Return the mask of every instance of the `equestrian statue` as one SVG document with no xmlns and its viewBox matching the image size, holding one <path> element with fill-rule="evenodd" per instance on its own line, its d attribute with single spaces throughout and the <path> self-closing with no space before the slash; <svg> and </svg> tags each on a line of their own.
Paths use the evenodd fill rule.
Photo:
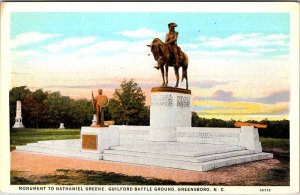
<svg viewBox="0 0 300 195">
<path fill-rule="evenodd" d="M 150 45 L 146 45 L 150 48 L 152 53 L 157 64 L 154 68 L 159 69 L 161 70 L 161 74 L 162 76 L 163 82 L 162 86 L 168 86 L 168 70 L 169 66 L 173 66 L 175 71 L 176 81 L 175 89 L 176 88 L 178 87 L 179 79 L 179 68 L 182 67 L 182 76 L 181 83 L 185 77 L 186 81 L 186 89 L 188 89 L 188 78 L 187 74 L 188 62 L 188 57 L 181 49 L 177 44 L 178 32 L 175 31 L 175 27 L 177 27 L 176 23 L 173 22 L 168 24 L 169 30 L 169 32 L 167 33 L 165 42 L 161 41 L 159 38 L 155 38 Z"/>
</svg>

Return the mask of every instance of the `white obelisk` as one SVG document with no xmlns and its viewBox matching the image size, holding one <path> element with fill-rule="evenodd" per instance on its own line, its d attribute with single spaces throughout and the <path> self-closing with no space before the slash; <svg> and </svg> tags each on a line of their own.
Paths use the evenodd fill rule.
<svg viewBox="0 0 300 195">
<path fill-rule="evenodd" d="M 16 112 L 15 123 L 13 127 L 11 128 L 25 128 L 22 122 L 21 109 L 21 100 L 18 100 L 16 103 Z"/>
</svg>

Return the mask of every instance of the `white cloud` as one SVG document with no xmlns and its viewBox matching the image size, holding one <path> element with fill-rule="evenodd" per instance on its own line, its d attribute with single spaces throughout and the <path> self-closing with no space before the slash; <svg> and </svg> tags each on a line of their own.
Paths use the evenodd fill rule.
<svg viewBox="0 0 300 195">
<path fill-rule="evenodd" d="M 75 47 L 85 45 L 93 42 L 98 38 L 91 36 L 87 37 L 76 37 L 68 38 L 64 40 L 59 43 L 53 43 L 48 45 L 43 48 L 47 49 L 49 51 L 54 52 L 58 52 L 66 48 Z"/>
<path fill-rule="evenodd" d="M 202 36 L 201 36 L 197 38 L 198 40 L 202 41 L 206 41 L 208 39 L 206 37 Z"/>
<path fill-rule="evenodd" d="M 259 55 L 258 53 L 254 52 L 244 52 L 237 50 L 229 50 L 215 51 L 211 51 L 199 50 L 197 51 L 189 51 L 189 55 L 197 56 L 197 58 L 203 58 L 210 59 L 208 58 L 221 57 L 232 58 L 233 56 L 240 57 L 250 57 Z"/>
<path fill-rule="evenodd" d="M 271 48 L 255 48 L 257 49 L 252 49 L 253 52 L 260 53 L 272 52 L 277 51 L 275 49 Z"/>
<path fill-rule="evenodd" d="M 205 40 L 202 36 L 197 39 L 201 41 L 201 46 L 220 48 L 225 47 L 248 47 L 252 48 L 256 47 L 275 46 L 288 46 L 288 40 L 289 36 L 284 34 L 275 34 L 265 35 L 261 33 L 253 33 L 249 34 L 235 34 L 224 38 L 214 37 L 207 37 Z"/>
<path fill-rule="evenodd" d="M 201 45 L 199 44 L 190 43 L 186 44 L 182 44 L 179 46 L 185 49 L 196 49 Z"/>
<path fill-rule="evenodd" d="M 35 43 L 48 39 L 55 37 L 62 36 L 59 34 L 50 34 L 35 32 L 26 32 L 28 33 L 23 33 L 18 35 L 15 39 L 11 40 L 11 48 L 15 48 L 22 45 L 26 45 L 28 44 Z"/>
<path fill-rule="evenodd" d="M 149 48 L 146 45 L 150 43 L 150 40 L 139 41 L 135 42 L 119 41 L 109 40 L 104 41 L 98 42 L 92 45 L 78 50 L 73 53 L 75 55 L 100 55 L 107 54 L 109 53 L 110 55 L 117 52 L 119 54 L 123 52 L 130 53 L 144 53 L 146 54 L 150 52 Z"/>
<path fill-rule="evenodd" d="M 162 32 L 155 32 L 154 30 L 146 28 L 139 28 L 141 29 L 133 30 L 125 30 L 115 33 L 117 34 L 129 37 L 140 38 L 157 37 L 162 37 L 166 34 Z"/>
<path fill-rule="evenodd" d="M 274 58 L 279 59 L 289 59 L 289 55 L 287 54 L 283 54 L 285 55 L 278 55 L 274 56 Z"/>
<path fill-rule="evenodd" d="M 22 57 L 36 56 L 40 56 L 41 54 L 39 51 L 35 50 L 27 50 L 23 51 L 14 51 L 12 52 L 13 56 Z"/>
</svg>

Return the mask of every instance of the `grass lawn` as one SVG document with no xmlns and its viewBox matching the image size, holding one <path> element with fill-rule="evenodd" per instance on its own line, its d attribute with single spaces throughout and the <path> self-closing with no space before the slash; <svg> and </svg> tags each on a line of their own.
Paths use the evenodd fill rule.
<svg viewBox="0 0 300 195">
<path fill-rule="evenodd" d="M 260 141 L 262 145 L 263 149 L 268 149 L 275 148 L 283 150 L 287 150 L 288 152 L 289 148 L 289 139 L 273 138 L 266 138 L 260 137 Z"/>
<path fill-rule="evenodd" d="M 11 129 L 10 132 L 10 150 L 14 150 L 16 145 L 25 145 L 28 143 L 32 143 L 44 140 L 51 140 L 72 139 L 79 139 L 80 137 L 80 129 L 62 129 L 64 130 L 58 129 Z"/>
</svg>

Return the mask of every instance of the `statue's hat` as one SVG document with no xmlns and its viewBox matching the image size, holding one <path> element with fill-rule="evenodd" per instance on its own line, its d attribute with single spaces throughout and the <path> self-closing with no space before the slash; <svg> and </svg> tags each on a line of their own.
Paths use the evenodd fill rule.
<svg viewBox="0 0 300 195">
<path fill-rule="evenodd" d="M 172 22 L 167 25 L 170 27 L 177 27 L 177 24 L 173 22 Z"/>
</svg>

